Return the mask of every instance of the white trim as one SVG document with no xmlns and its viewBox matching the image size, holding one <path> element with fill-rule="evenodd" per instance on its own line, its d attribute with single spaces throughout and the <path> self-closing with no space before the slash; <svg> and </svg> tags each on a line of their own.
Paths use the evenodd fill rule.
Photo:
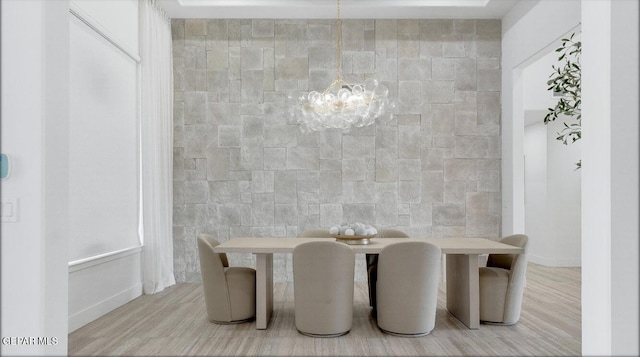
<svg viewBox="0 0 640 357">
<path fill-rule="evenodd" d="M 277 18 L 292 19 L 336 19 L 336 2 L 321 0 L 192 0 L 157 0 L 158 4 L 163 8 L 169 17 L 179 19 L 225 18 L 230 19 L 272 19 Z M 346 19 L 462 19 L 472 18 L 493 19 L 501 19 L 516 3 L 515 1 L 493 0 L 350 0 L 341 3 L 341 18 Z"/>
<path fill-rule="evenodd" d="M 144 211 L 143 188 L 143 179 L 142 175 L 143 171 L 143 152 L 142 147 L 143 143 L 142 132 L 142 63 L 138 61 L 137 68 L 137 131 L 138 129 L 137 135 L 138 145 L 137 144 L 138 170 L 138 238 L 141 245 L 144 246 Z"/>
<path fill-rule="evenodd" d="M 234 6 L 239 7 L 254 7 L 259 6 L 283 8 L 288 8 L 296 6 L 314 6 L 335 8 L 336 4 L 322 0 L 269 0 L 271 1 L 257 0 L 175 0 L 179 5 L 185 7 L 230 7 Z M 398 0 L 394 0 L 392 6 L 403 7 L 468 7 L 477 8 L 486 7 L 491 0 Z M 374 5 L 380 6 L 385 5 L 386 1 L 353 1 L 340 6 L 363 7 Z"/>
<path fill-rule="evenodd" d="M 133 50 L 109 31 L 79 6 L 73 0 L 69 2 L 69 7 L 70 13 L 76 17 L 117 48 L 129 57 L 138 63 L 140 63 L 140 57 L 137 52 L 138 51 Z"/>
<path fill-rule="evenodd" d="M 125 257 L 137 253 L 142 252 L 143 248 L 142 246 L 138 246 L 134 247 L 131 247 L 119 250 L 98 255 L 69 262 L 68 264 L 70 273 L 92 267 L 93 266 L 103 264 L 107 262 Z"/>
<path fill-rule="evenodd" d="M 69 316 L 68 324 L 70 333 L 123 305 L 142 295 L 142 283 L 139 284 L 101 301 L 73 315 Z"/>
</svg>

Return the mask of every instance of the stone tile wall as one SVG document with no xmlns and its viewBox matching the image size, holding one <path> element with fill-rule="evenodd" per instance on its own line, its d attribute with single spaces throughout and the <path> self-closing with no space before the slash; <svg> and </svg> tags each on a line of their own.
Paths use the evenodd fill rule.
<svg viewBox="0 0 640 357">
<path fill-rule="evenodd" d="M 176 19 L 172 20 L 175 93 L 174 142 L 174 264 L 177 281 L 196 281 L 200 280 L 196 235 L 202 232 L 213 234 L 221 241 L 240 236 L 294 236 L 301 230 L 358 221 L 379 227 L 394 227 L 420 237 L 500 237 L 501 211 L 500 87 L 501 23 L 497 20 L 343 20 L 343 76 L 351 82 L 361 82 L 372 76 L 387 85 L 398 104 L 397 117 L 388 125 L 380 124 L 346 133 L 332 132 L 301 134 L 294 120 L 289 117 L 286 98 L 291 90 L 323 90 L 336 76 L 336 25 L 334 20 L 246 20 Z M 289 256 L 275 255 L 274 280 L 291 280 L 291 264 Z M 253 266 L 252 256 L 232 256 L 232 264 Z M 358 258 L 357 280 L 367 279 L 362 258 Z"/>
</svg>

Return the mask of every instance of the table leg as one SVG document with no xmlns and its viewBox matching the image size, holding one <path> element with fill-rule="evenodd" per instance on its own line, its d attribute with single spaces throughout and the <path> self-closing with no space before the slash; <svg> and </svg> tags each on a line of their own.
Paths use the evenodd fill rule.
<svg viewBox="0 0 640 357">
<path fill-rule="evenodd" d="M 273 253 L 256 253 L 256 329 L 266 329 L 273 310 Z"/>
<path fill-rule="evenodd" d="M 479 329 L 479 283 L 478 254 L 448 254 L 446 260 L 446 265 L 447 307 L 450 312 L 467 326 L 471 329 Z"/>
</svg>

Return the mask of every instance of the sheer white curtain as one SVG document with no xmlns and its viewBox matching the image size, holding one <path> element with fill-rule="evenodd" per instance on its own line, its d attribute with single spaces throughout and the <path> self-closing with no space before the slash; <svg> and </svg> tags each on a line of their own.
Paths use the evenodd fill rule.
<svg viewBox="0 0 640 357">
<path fill-rule="evenodd" d="M 170 20 L 162 9 L 158 7 L 155 0 L 140 0 L 140 44 L 141 66 L 141 128 L 143 232 L 144 242 L 143 277 L 144 294 L 154 294 L 175 283 L 173 272 L 172 214 L 173 130 L 173 90 L 172 41 Z"/>
</svg>

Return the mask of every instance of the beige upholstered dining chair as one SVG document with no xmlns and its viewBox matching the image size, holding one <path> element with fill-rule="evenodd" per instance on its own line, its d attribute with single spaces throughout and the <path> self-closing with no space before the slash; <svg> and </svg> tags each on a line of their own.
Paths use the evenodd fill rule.
<svg viewBox="0 0 640 357">
<path fill-rule="evenodd" d="M 369 297 L 370 306 L 373 307 L 374 313 L 373 311 L 375 317 L 376 303 L 376 288 L 377 270 L 378 254 L 366 254 L 367 270 L 368 285 Z M 402 231 L 393 229 L 382 229 L 378 231 L 377 238 L 409 238 L 409 235 Z"/>
<path fill-rule="evenodd" d="M 221 324 L 241 323 L 252 320 L 255 316 L 256 286 L 256 273 L 254 269 L 246 267 L 229 267 L 228 260 L 226 254 L 213 252 L 214 247 L 220 243 L 212 236 L 207 234 L 200 234 L 197 238 L 198 248 L 205 301 L 209 321 Z"/>
<path fill-rule="evenodd" d="M 352 327 L 353 313 L 355 254 L 347 244 L 329 240 L 303 243 L 295 247 L 293 253 L 294 297 L 295 325 L 299 332 L 306 335 L 317 337 L 335 337 L 348 333 Z"/>
<path fill-rule="evenodd" d="M 520 317 L 522 299 L 526 278 L 527 259 L 526 252 L 528 237 L 522 234 L 517 234 L 503 238 L 501 242 L 526 249 L 524 254 L 489 254 L 487 261 L 487 266 L 479 268 L 480 318 L 481 322 L 486 323 L 509 325 L 517 323 Z"/>
<path fill-rule="evenodd" d="M 380 329 L 387 333 L 411 337 L 422 336 L 428 334 L 433 330 L 435 323 L 441 262 L 441 249 L 434 244 L 419 241 L 405 242 L 399 242 L 388 245 L 379 253 L 377 273 L 377 322 Z"/>
<path fill-rule="evenodd" d="M 330 234 L 328 229 L 308 229 L 310 230 L 305 230 L 301 232 L 296 236 L 299 238 L 333 238 Z"/>
</svg>

